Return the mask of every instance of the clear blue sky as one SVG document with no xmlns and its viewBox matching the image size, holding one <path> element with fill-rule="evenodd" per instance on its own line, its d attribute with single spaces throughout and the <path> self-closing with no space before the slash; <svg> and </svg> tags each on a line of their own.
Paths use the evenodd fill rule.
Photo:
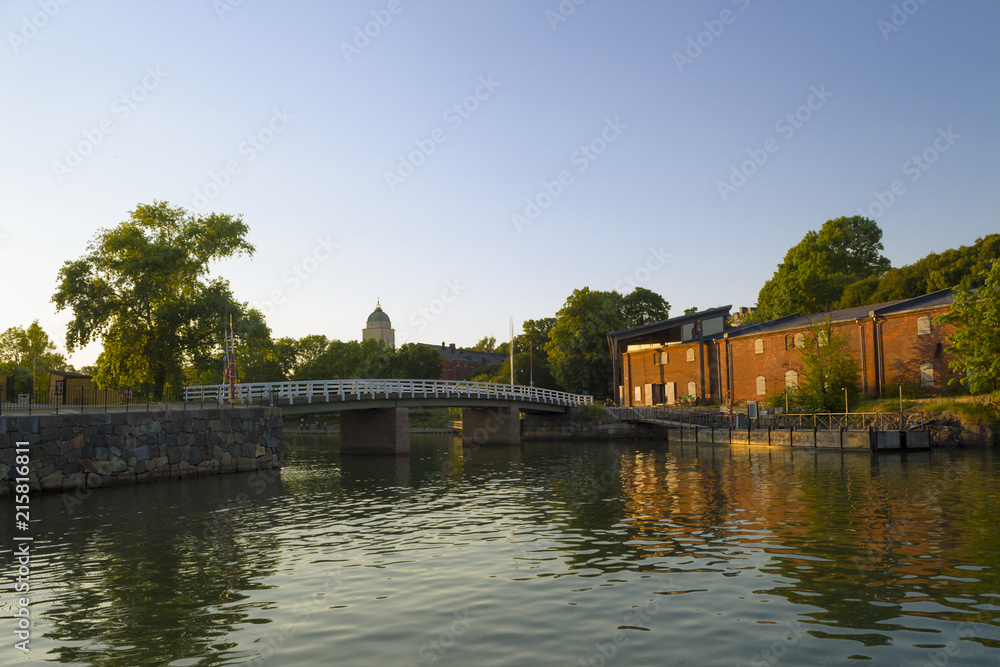
<svg viewBox="0 0 1000 667">
<path fill-rule="evenodd" d="M 574 288 L 629 291 L 634 283 L 661 293 L 678 315 L 687 306 L 750 305 L 789 247 L 828 219 L 865 211 L 884 229 L 885 252 L 895 267 L 1000 230 L 996 215 L 1000 146 L 1000 4 L 991 1 L 847 0 L 808 3 L 718 0 L 698 3 L 558 0 L 488 2 L 189 0 L 175 2 L 8 0 L 2 4 L 0 238 L 4 285 L 0 330 L 37 319 L 62 348 L 69 313 L 56 313 L 50 300 L 62 262 L 81 256 L 98 228 L 119 224 L 137 204 L 163 200 L 198 211 L 243 214 L 256 255 L 214 267 L 231 281 L 236 297 L 264 308 L 275 337 L 318 334 L 356 340 L 378 298 L 402 341 L 473 343 L 484 335 L 507 336 L 508 323 L 554 315 Z M 76 365 L 92 363 L 100 348 L 93 346 L 71 357 Z"/>
</svg>

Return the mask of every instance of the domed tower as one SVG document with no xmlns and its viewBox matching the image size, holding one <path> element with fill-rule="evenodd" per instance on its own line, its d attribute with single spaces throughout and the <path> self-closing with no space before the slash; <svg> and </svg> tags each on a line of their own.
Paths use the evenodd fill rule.
<svg viewBox="0 0 1000 667">
<path fill-rule="evenodd" d="M 362 333 L 362 340 L 374 339 L 383 341 L 389 349 L 394 349 L 394 333 L 389 316 L 382 309 L 378 301 L 376 307 L 367 320 L 366 326 Z"/>
</svg>

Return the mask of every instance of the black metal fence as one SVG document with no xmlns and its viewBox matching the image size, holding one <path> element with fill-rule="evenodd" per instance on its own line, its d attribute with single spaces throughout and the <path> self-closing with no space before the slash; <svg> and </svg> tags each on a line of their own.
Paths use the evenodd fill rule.
<svg viewBox="0 0 1000 667">
<path fill-rule="evenodd" d="M 610 411 L 623 420 L 669 423 L 725 429 L 750 429 L 835 430 L 839 429 L 852 430 L 911 430 L 925 427 L 927 423 L 925 415 L 922 411 L 875 413 L 770 414 L 750 419 L 744 410 L 735 411 L 731 414 L 714 411 L 656 407 L 610 407 Z"/>
<path fill-rule="evenodd" d="M 171 409 L 185 409 L 177 392 L 164 392 L 158 397 L 152 389 L 100 389 L 92 387 L 76 387 L 47 389 L 24 393 L 8 392 L 6 387 L 0 386 L 0 415 L 14 416 L 41 413 L 47 414 L 122 411 L 142 411 Z"/>
</svg>

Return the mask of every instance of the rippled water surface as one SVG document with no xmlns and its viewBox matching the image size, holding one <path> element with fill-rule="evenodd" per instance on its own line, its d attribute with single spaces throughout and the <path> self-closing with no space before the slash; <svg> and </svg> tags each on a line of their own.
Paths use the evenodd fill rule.
<svg viewBox="0 0 1000 667">
<path fill-rule="evenodd" d="M 28 655 L 13 648 L 13 506 L 0 503 L 0 554 L 4 568 L 0 664 L 157 665 L 619 665 L 984 664 L 1000 664 L 1000 465 L 991 451 L 928 452 L 871 459 L 867 453 L 640 443 L 526 443 L 522 448 L 464 451 L 449 436 L 414 437 L 411 458 L 340 457 L 336 437 L 288 437 L 281 475 L 239 475 L 97 491 L 88 497 L 32 497 L 32 638 Z"/>
</svg>

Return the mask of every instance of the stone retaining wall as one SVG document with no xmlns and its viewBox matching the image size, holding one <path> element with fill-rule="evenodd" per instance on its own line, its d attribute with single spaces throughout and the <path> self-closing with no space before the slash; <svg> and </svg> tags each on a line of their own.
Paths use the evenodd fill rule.
<svg viewBox="0 0 1000 667">
<path fill-rule="evenodd" d="M 13 490 L 15 476 L 15 444 L 29 442 L 29 483 L 32 491 L 62 491 L 277 468 L 281 466 L 280 441 L 282 430 L 281 411 L 277 408 L 222 408 L 180 411 L 123 412 L 0 417 L 0 496 L 7 495 Z"/>
</svg>

